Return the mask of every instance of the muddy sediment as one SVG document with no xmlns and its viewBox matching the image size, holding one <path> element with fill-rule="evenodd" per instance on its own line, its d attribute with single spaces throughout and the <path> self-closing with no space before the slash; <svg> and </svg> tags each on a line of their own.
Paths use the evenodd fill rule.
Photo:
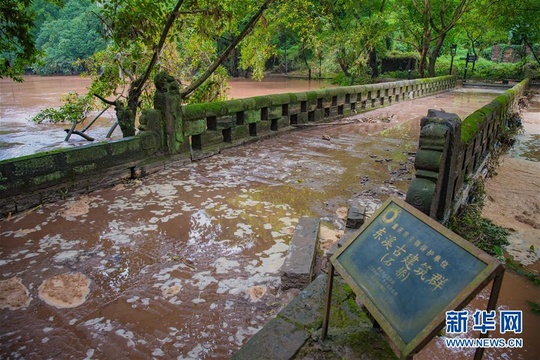
<svg viewBox="0 0 540 360">
<path fill-rule="evenodd" d="M 373 111 L 369 116 L 391 121 L 362 122 L 296 131 L 271 139 L 228 150 L 216 156 L 182 167 L 171 166 L 160 173 L 33 210 L 0 221 L 0 280 L 18 276 L 34 300 L 24 308 L 0 311 L 2 325 L 0 353 L 12 357 L 54 357 L 59 349 L 71 344 L 63 353 L 66 357 L 131 358 L 228 358 L 286 304 L 298 291 L 281 291 L 279 271 L 287 253 L 289 241 L 300 216 L 314 216 L 322 219 L 323 251 L 339 238 L 345 229 L 344 210 L 353 204 L 364 206 L 370 214 L 390 195 L 403 197 L 408 188 L 418 133 L 418 119 L 434 106 L 464 116 L 491 100 L 496 94 L 473 94 L 450 92 Z M 90 291 L 77 306 L 64 308 L 47 305 L 38 295 L 39 284 L 67 273 L 79 273 L 89 280 Z"/>
<path fill-rule="evenodd" d="M 0 309 L 6 309 L 15 310 L 26 307 L 30 304 L 31 298 L 30 298 L 28 289 L 23 285 L 21 279 L 17 277 L 13 277 L 6 280 L 0 280 Z"/>
</svg>

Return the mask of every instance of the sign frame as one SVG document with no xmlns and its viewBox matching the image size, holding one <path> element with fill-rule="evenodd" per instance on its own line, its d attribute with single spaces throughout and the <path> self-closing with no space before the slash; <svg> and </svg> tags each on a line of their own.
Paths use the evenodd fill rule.
<svg viewBox="0 0 540 360">
<path fill-rule="evenodd" d="M 327 334 L 330 309 L 334 267 L 361 300 L 365 307 L 394 345 L 402 359 L 409 359 L 426 345 L 444 326 L 447 311 L 463 309 L 488 283 L 494 280 L 487 308 L 488 311 L 494 310 L 498 299 L 504 273 L 504 268 L 500 262 L 485 252 L 402 200 L 390 196 L 383 204 L 365 223 L 361 228 L 351 233 L 344 244 L 330 259 L 326 293 L 325 314 L 323 320 L 322 339 L 324 340 Z M 428 324 L 409 341 L 405 341 L 375 303 L 360 287 L 347 268 L 339 260 L 339 256 L 347 250 L 357 239 L 392 203 L 410 214 L 424 225 L 429 227 L 486 265 L 481 271 L 474 276 L 473 280 L 462 288 L 458 293 Z M 483 352 L 483 348 L 478 348 L 475 355 L 475 359 L 481 359 Z M 488 333 L 479 335 L 487 338 Z"/>
</svg>

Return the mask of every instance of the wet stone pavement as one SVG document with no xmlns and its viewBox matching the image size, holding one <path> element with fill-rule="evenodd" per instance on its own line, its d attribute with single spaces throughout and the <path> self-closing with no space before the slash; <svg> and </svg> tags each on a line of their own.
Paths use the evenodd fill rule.
<svg viewBox="0 0 540 360">
<path fill-rule="evenodd" d="M 227 359 L 297 294 L 297 290 L 280 291 L 279 271 L 287 254 L 288 243 L 300 216 L 321 217 L 321 252 L 329 248 L 343 232 L 347 207 L 353 202 L 364 205 L 370 214 L 390 195 L 404 197 L 410 179 L 418 133 L 418 119 L 432 107 L 465 116 L 497 95 L 455 91 L 403 103 L 355 116 L 358 122 L 346 125 L 318 126 L 288 133 L 256 143 L 228 150 L 220 154 L 186 166 L 171 165 L 167 170 L 144 178 L 41 207 L 0 220 L 0 358 L 25 359 L 60 358 L 136 358 Z"/>
</svg>

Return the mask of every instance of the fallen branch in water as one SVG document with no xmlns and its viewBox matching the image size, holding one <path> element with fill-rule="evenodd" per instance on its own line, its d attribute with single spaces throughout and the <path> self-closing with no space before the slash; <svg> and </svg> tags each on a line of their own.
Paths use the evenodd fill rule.
<svg viewBox="0 0 540 360">
<path fill-rule="evenodd" d="M 310 127 L 327 126 L 346 125 L 356 123 L 362 123 L 358 121 L 347 121 L 349 122 L 344 122 L 328 123 L 308 124 L 291 124 L 291 126 L 296 127 L 300 127 L 298 128 L 305 127 Z"/>
</svg>

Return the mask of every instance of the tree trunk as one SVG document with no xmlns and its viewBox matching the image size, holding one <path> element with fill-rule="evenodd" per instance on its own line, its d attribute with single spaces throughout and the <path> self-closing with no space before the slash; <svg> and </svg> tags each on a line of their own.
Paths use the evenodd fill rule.
<svg viewBox="0 0 540 360">
<path fill-rule="evenodd" d="M 527 40 L 525 40 L 525 42 L 530 49 L 532 53 L 533 56 L 539 65 L 540 65 L 540 60 L 535 52 L 532 44 Z"/>
<path fill-rule="evenodd" d="M 239 60 L 238 55 L 238 50 L 235 48 L 232 52 L 230 58 L 230 68 L 229 70 L 232 77 L 238 77 L 239 75 L 238 64 Z"/>
<path fill-rule="evenodd" d="M 144 86 L 150 76 L 152 70 L 157 62 L 160 53 L 164 45 L 169 32 L 178 14 L 179 9 L 182 5 L 184 0 L 178 0 L 173 11 L 169 14 L 168 18 L 157 45 L 155 46 L 153 55 L 151 60 L 142 76 L 131 82 L 128 93 L 127 104 L 127 109 L 121 101 L 115 102 L 117 118 L 124 137 L 135 136 L 135 120 L 139 103 L 139 99 L 143 92 Z"/>
<path fill-rule="evenodd" d="M 306 53 L 305 52 L 305 47 L 306 46 L 302 45 L 302 49 L 301 52 L 302 58 L 308 70 L 308 80 L 312 81 L 311 80 L 312 76 L 312 72 L 311 67 L 310 67 L 308 62 Z"/>
<path fill-rule="evenodd" d="M 438 39 L 433 50 L 432 50 L 431 54 L 429 58 L 428 71 L 428 73 L 430 77 L 434 77 L 435 75 L 435 65 L 444 41 L 446 35 L 442 34 Z"/>
<path fill-rule="evenodd" d="M 371 77 L 374 78 L 378 77 L 379 75 L 376 50 L 375 48 L 372 48 L 369 53 L 368 62 L 369 67 L 373 70 L 372 71 Z"/>
<path fill-rule="evenodd" d="M 178 0 L 177 4 L 169 16 L 162 32 L 158 43 L 155 47 L 153 56 L 143 75 L 132 82 L 128 93 L 127 108 L 120 101 L 116 102 L 118 118 L 124 137 L 135 135 L 135 120 L 139 103 L 139 99 L 143 92 L 144 86 L 148 79 L 158 59 L 169 32 L 174 22 L 178 15 L 178 11 L 185 0 Z M 187 97 L 203 83 L 217 68 L 220 64 L 224 62 L 229 55 L 236 47 L 241 40 L 247 35 L 266 9 L 274 0 L 266 0 L 256 13 L 250 20 L 243 30 L 233 41 L 219 58 L 215 60 L 205 72 L 185 89 L 180 94 L 182 98 Z"/>
<path fill-rule="evenodd" d="M 350 78 L 350 74 L 348 70 L 348 64 L 343 59 L 341 55 L 342 55 L 342 50 L 340 50 L 340 53 L 337 58 L 338 62 L 339 65 L 344 74 L 347 78 Z"/>
<path fill-rule="evenodd" d="M 424 78 L 425 74 L 426 60 L 427 56 L 427 52 L 423 47 L 422 50 L 420 52 L 419 71 L 420 77 L 423 78 Z"/>
</svg>

